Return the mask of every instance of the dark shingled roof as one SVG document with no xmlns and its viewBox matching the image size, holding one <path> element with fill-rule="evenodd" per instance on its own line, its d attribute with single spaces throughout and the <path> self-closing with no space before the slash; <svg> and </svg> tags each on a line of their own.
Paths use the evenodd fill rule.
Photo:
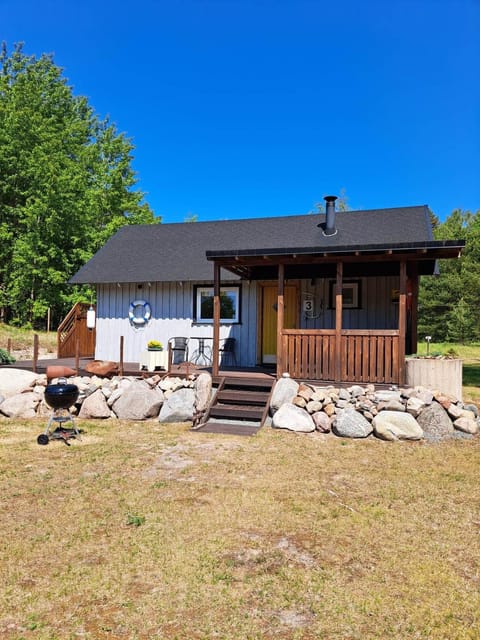
<svg viewBox="0 0 480 640">
<path fill-rule="evenodd" d="M 348 247 L 353 252 L 369 247 L 392 248 L 410 243 L 416 245 L 432 242 L 432 236 L 428 206 L 409 207 L 343 212 L 337 212 L 335 223 L 337 234 L 325 237 L 321 224 L 325 222 L 325 214 L 313 214 L 294 216 L 204 222 L 125 226 L 109 239 L 106 244 L 69 280 L 71 284 L 164 281 L 197 281 L 213 279 L 213 264 L 206 259 L 206 252 L 220 253 L 251 252 L 270 250 L 274 253 L 283 248 L 323 252 Z"/>
</svg>

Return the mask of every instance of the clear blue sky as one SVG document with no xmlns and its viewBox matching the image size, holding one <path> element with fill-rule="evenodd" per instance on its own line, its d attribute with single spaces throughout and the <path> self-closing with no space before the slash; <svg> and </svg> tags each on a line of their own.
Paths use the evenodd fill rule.
<svg viewBox="0 0 480 640">
<path fill-rule="evenodd" d="M 0 37 L 11 49 L 15 42 L 24 41 L 26 54 L 51 53 L 77 94 L 85 95 L 99 116 L 107 115 L 135 144 L 134 166 L 147 202 L 165 222 L 183 221 L 187 215 L 197 214 L 199 221 L 306 213 L 325 195 L 345 189 L 352 209 L 427 204 L 442 220 L 455 208 L 480 209 L 480 0 L 137 0 L 0 0 Z"/>
</svg>

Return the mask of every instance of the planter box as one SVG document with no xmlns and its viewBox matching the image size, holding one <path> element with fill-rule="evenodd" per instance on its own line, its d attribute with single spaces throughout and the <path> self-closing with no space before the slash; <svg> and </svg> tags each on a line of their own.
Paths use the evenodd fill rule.
<svg viewBox="0 0 480 640">
<path fill-rule="evenodd" d="M 149 350 L 141 352 L 139 360 L 139 369 L 141 370 L 145 367 L 149 372 L 153 372 L 157 368 L 162 368 L 166 370 L 168 369 L 168 352 L 161 350 Z"/>
<path fill-rule="evenodd" d="M 463 365 L 462 360 L 456 359 L 416 358 L 406 358 L 406 382 L 407 386 L 423 386 L 433 390 L 438 390 L 456 397 L 457 399 L 462 400 L 462 383 Z"/>
</svg>

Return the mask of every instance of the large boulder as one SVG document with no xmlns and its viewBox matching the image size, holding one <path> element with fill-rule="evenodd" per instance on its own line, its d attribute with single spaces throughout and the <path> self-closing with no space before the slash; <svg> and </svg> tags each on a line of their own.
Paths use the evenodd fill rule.
<svg viewBox="0 0 480 640">
<path fill-rule="evenodd" d="M 321 432 L 326 433 L 331 430 L 331 426 L 332 418 L 328 417 L 326 413 L 322 411 L 314 412 L 311 417 L 314 422 L 316 429 Z"/>
<path fill-rule="evenodd" d="M 272 421 L 272 428 L 285 429 L 297 432 L 310 432 L 315 431 L 315 424 L 309 413 L 292 403 L 284 403 L 280 407 L 273 416 Z"/>
<path fill-rule="evenodd" d="M 41 400 L 41 395 L 33 392 L 27 392 L 11 396 L 4 400 L 0 405 L 0 412 L 7 417 L 12 418 L 31 418 L 36 417 L 36 409 Z"/>
<path fill-rule="evenodd" d="M 454 421 L 461 417 L 462 417 L 463 411 L 462 407 L 460 405 L 456 404 L 450 402 L 448 406 L 441 405 L 444 407 L 452 421 Z"/>
<path fill-rule="evenodd" d="M 271 412 L 275 413 L 280 407 L 286 403 L 292 403 L 297 394 L 299 388 L 299 384 L 291 378 L 287 377 L 281 377 L 276 383 L 272 395 L 270 405 Z"/>
<path fill-rule="evenodd" d="M 164 400 L 163 392 L 157 387 L 152 388 L 146 381 L 140 380 L 136 380 L 129 385 L 123 392 L 121 396 L 113 403 L 112 408 L 115 414 L 119 419 L 130 420 L 143 420 L 149 418 L 156 417 Z"/>
<path fill-rule="evenodd" d="M 375 400 L 377 403 L 384 402 L 389 402 L 393 400 L 401 402 L 401 394 L 399 391 L 391 390 L 379 390 L 375 392 Z"/>
<path fill-rule="evenodd" d="M 184 422 L 189 422 L 193 420 L 195 397 L 195 390 L 187 388 L 183 388 L 174 392 L 164 403 L 161 408 L 159 416 L 159 422 L 167 423 Z"/>
<path fill-rule="evenodd" d="M 39 374 L 24 370 L 12 368 L 9 367 L 0 369 L 0 394 L 7 398 L 11 397 L 24 391 L 33 388 L 39 378 Z"/>
<path fill-rule="evenodd" d="M 107 377 L 112 376 L 118 374 L 119 368 L 118 364 L 112 361 L 94 360 L 86 365 L 85 370 L 95 375 L 102 377 Z"/>
<path fill-rule="evenodd" d="M 339 412 L 333 426 L 333 430 L 335 434 L 342 437 L 357 438 L 364 438 L 372 434 L 373 428 L 371 424 L 362 414 L 351 408 L 348 408 Z"/>
<path fill-rule="evenodd" d="M 425 408 L 417 418 L 417 422 L 422 429 L 426 440 L 437 441 L 453 437 L 455 430 L 451 420 L 447 412 L 441 405 L 435 402 Z"/>
<path fill-rule="evenodd" d="M 113 407 L 114 404 L 133 383 L 133 380 L 128 379 L 123 377 L 118 383 L 113 390 L 111 394 L 107 400 L 108 407 Z"/>
<path fill-rule="evenodd" d="M 212 388 L 212 378 L 210 374 L 205 372 L 201 372 L 195 382 L 195 411 L 198 413 L 205 411 L 209 404 L 211 398 Z"/>
<path fill-rule="evenodd" d="M 393 399 L 390 400 L 384 403 L 384 409 L 388 411 L 390 411 L 405 412 L 406 408 L 404 403 L 401 401 Z"/>
<path fill-rule="evenodd" d="M 417 417 L 422 411 L 425 408 L 426 404 L 423 399 L 419 398 L 420 397 L 410 396 L 407 401 L 406 408 L 407 412 L 413 416 L 413 417 Z"/>
<path fill-rule="evenodd" d="M 381 411 L 373 419 L 372 424 L 374 429 L 375 435 L 382 439 L 391 441 L 398 440 L 418 440 L 423 438 L 423 431 L 411 413 L 404 413 L 397 411 Z"/>
<path fill-rule="evenodd" d="M 474 413 L 468 410 L 464 410 L 462 416 L 457 419 L 453 422 L 454 428 L 464 433 L 471 434 L 473 435 L 478 433 L 479 429 Z M 1 410 L 1 404 L 0 407 Z"/>
<path fill-rule="evenodd" d="M 474 416 L 474 417 L 476 420 L 479 416 L 479 408 L 474 404 L 468 403 L 464 405 L 464 410 L 467 410 L 473 412 Z"/>
<path fill-rule="evenodd" d="M 106 398 L 101 389 L 98 389 L 86 397 L 81 406 L 79 413 L 79 418 L 90 419 L 105 419 L 111 417 L 111 411 L 108 406 Z"/>
</svg>

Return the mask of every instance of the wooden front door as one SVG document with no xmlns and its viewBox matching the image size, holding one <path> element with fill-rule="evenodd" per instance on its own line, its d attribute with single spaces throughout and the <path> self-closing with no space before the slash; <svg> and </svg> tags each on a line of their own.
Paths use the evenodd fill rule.
<svg viewBox="0 0 480 640">
<path fill-rule="evenodd" d="M 277 363 L 277 304 L 278 288 L 275 284 L 262 287 L 262 306 L 261 329 L 262 333 L 261 344 L 262 364 L 268 364 Z M 298 302 L 297 287 L 292 285 L 286 285 L 284 292 L 284 328 L 291 329 L 296 328 L 298 313 Z"/>
</svg>

